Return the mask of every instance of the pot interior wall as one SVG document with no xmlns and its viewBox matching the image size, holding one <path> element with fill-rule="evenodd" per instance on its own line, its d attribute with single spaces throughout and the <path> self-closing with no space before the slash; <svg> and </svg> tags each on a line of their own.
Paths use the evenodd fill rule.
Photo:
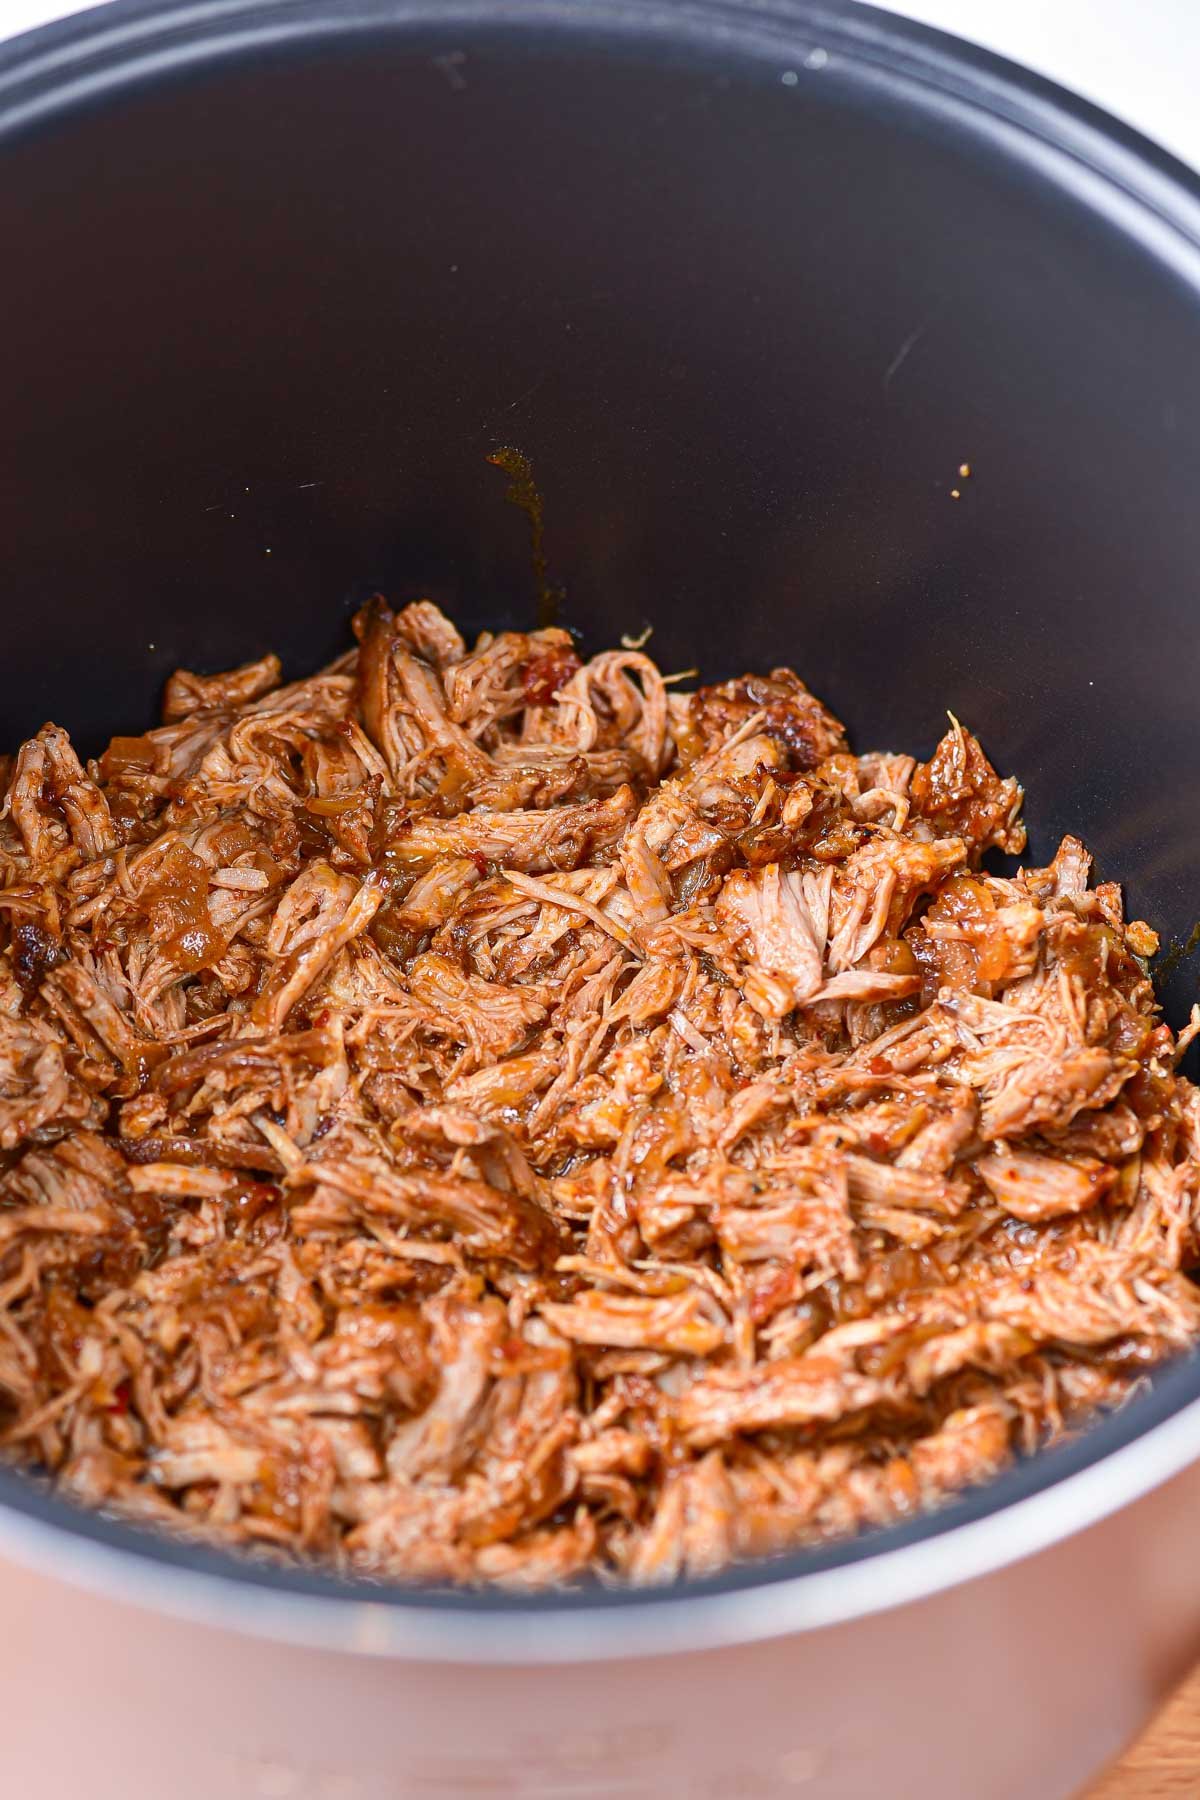
<svg viewBox="0 0 1200 1800">
<path fill-rule="evenodd" d="M 0 520 L 6 606 L 1 735 L 8 744 L 52 715 L 88 745 L 146 722 L 172 665 L 221 666 L 277 646 L 297 672 L 344 643 L 346 609 L 376 583 L 396 598 L 428 590 L 472 624 L 529 621 L 533 606 L 527 529 L 486 454 L 509 443 L 529 454 L 545 496 L 548 550 L 569 621 L 595 644 L 651 622 L 659 660 L 714 676 L 787 661 L 847 718 L 858 745 L 929 749 L 952 708 L 1027 785 L 1035 855 L 1075 827 L 1169 938 L 1185 938 L 1200 910 L 1200 803 L 1189 778 L 1200 661 L 1194 594 L 1200 560 L 1200 383 L 1195 290 L 1000 137 L 984 138 L 861 80 L 835 53 L 822 66 L 550 28 L 378 31 L 164 75 L 4 143 L 0 234 L 5 249 Z M 1185 962 L 1171 992 L 1177 1016 L 1196 986 Z"/>
</svg>

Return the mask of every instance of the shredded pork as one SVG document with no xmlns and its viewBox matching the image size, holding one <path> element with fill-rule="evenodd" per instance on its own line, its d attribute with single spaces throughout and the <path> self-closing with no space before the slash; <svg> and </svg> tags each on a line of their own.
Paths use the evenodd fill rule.
<svg viewBox="0 0 1200 1800">
<path fill-rule="evenodd" d="M 850 752 L 840 725 L 788 670 L 681 694 L 636 650 L 581 660 L 563 631 L 485 636 L 471 649 L 434 606 L 373 603 L 356 620 L 358 647 L 312 678 L 286 686 L 274 656 L 222 675 L 175 674 L 159 726 L 82 764 L 63 729 L 49 724 L 0 766 L 0 1424 L 4 1451 L 86 1503 L 238 1545 L 319 1558 L 383 1577 L 533 1586 L 586 1575 L 657 1584 L 920 1512 L 1115 1404 L 1200 1333 L 1200 1095 L 1182 1078 L 1142 960 L 1155 941 L 1069 838 L 1048 868 L 985 873 L 987 851 L 1022 851 L 1021 794 L 955 721 L 930 759 Z"/>
</svg>

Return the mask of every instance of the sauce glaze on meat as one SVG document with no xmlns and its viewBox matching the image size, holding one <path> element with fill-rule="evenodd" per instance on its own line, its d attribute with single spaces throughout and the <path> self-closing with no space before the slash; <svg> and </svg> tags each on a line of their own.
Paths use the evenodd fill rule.
<svg viewBox="0 0 1200 1800">
<path fill-rule="evenodd" d="M 621 648 L 582 662 L 563 631 L 485 636 L 471 651 L 435 607 L 374 604 L 356 619 L 358 647 L 309 680 L 282 686 L 275 656 L 220 676 L 174 675 L 160 726 L 82 766 L 64 730 L 48 725 L 0 767 L 0 1424 L 4 1450 L 86 1503 L 223 1541 L 408 1579 L 538 1585 L 593 1573 L 643 1584 L 668 1581 L 922 1511 L 1127 1397 L 1154 1364 L 1197 1339 L 1200 1111 L 1143 967 L 1155 940 L 1068 837 L 1049 866 L 1002 878 L 982 870 L 986 850 L 1022 851 L 1021 794 L 955 721 L 926 764 L 900 754 L 851 754 L 839 724 L 788 670 L 674 693 L 645 654 Z"/>
</svg>

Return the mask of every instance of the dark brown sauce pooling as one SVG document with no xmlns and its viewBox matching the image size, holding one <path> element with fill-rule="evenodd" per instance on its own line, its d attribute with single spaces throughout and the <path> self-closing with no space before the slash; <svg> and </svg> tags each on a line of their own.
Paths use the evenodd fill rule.
<svg viewBox="0 0 1200 1800">
<path fill-rule="evenodd" d="M 1160 985 L 1174 973 L 1200 946 L 1200 921 L 1196 921 L 1186 939 L 1172 944 L 1154 969 L 1154 980 Z"/>
</svg>

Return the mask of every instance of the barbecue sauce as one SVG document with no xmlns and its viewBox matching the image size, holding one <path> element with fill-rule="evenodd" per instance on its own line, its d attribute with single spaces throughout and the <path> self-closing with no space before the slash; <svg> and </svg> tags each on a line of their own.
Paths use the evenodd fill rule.
<svg viewBox="0 0 1200 1800">
<path fill-rule="evenodd" d="M 530 526 L 531 556 L 536 598 L 538 629 L 547 629 L 557 624 L 563 591 L 550 583 L 544 544 L 544 503 L 542 494 L 535 481 L 532 465 L 528 457 L 515 447 L 504 446 L 490 454 L 487 460 L 510 476 L 510 483 L 504 498 L 526 514 Z"/>
</svg>

